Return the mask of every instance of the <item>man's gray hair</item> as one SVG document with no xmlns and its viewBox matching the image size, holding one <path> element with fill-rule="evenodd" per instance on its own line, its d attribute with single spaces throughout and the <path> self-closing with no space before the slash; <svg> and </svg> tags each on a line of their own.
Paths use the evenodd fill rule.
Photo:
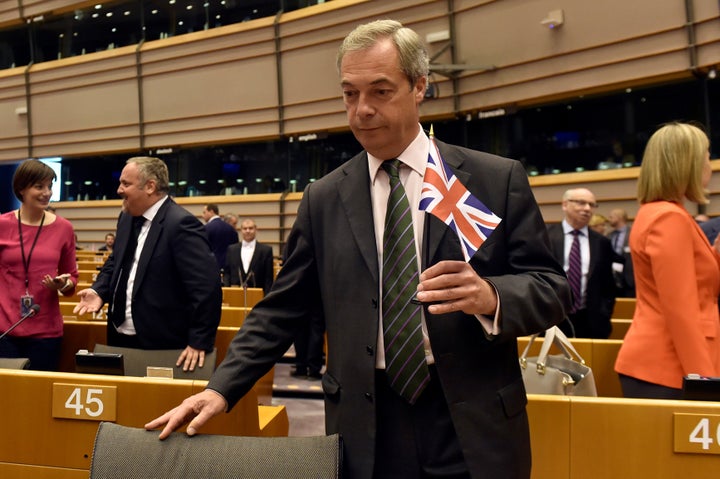
<svg viewBox="0 0 720 479">
<path fill-rule="evenodd" d="M 427 51 L 420 37 L 414 30 L 404 27 L 399 21 L 389 20 L 379 20 L 360 25 L 346 36 L 337 54 L 337 68 L 339 73 L 344 56 L 348 53 L 366 49 L 373 46 L 383 39 L 390 38 L 398 49 L 400 67 L 402 71 L 408 78 L 413 87 L 421 77 L 427 77 L 429 73 L 429 59 Z"/>
</svg>

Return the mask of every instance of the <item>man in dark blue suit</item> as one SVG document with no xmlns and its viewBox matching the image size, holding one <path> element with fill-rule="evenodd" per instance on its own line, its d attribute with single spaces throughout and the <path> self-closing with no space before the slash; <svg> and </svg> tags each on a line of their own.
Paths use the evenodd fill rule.
<svg viewBox="0 0 720 479">
<path fill-rule="evenodd" d="M 92 287 L 78 292 L 81 301 L 75 308 L 75 313 L 95 312 L 108 302 L 108 343 L 112 345 L 148 349 L 183 349 L 176 364 L 186 370 L 204 366 L 205 352 L 213 349 L 221 312 L 222 296 L 219 270 L 209 245 L 203 226 L 196 217 L 178 205 L 168 196 L 169 186 L 167 165 L 160 159 L 148 157 L 129 158 L 121 173 L 118 193 L 123 199 L 122 211 L 118 219 L 116 241 L 113 251 L 99 273 Z"/>
<path fill-rule="evenodd" d="M 700 223 L 701 228 L 707 237 L 712 245 L 720 232 L 720 216 L 718 216 L 705 221 Z"/>
<path fill-rule="evenodd" d="M 540 332 L 561 321 L 571 298 L 562 268 L 551 256 L 544 224 L 521 163 L 436 141 L 440 155 L 455 177 L 476 199 L 503 219 L 467 262 L 457 235 L 441 220 L 420 210 L 420 195 L 432 145 L 419 122 L 419 111 L 428 83 L 429 57 L 417 33 L 394 21 L 382 20 L 357 27 L 344 41 L 338 56 L 341 87 L 350 128 L 365 150 L 306 188 L 288 241 L 286 259 L 270 292 L 248 315 L 207 388 L 159 418 L 146 424 L 146 428 L 164 427 L 160 439 L 189 420 L 187 432 L 194 435 L 207 419 L 232 407 L 287 350 L 297 332 L 312 314 L 320 314 L 326 323 L 328 360 L 323 380 L 326 432 L 343 434 L 343 477 L 347 479 L 418 478 L 530 478 L 531 453 L 525 391 L 518 359 L 517 337 Z M 423 371 L 423 386 L 412 399 L 396 392 L 392 343 L 408 344 L 384 338 L 393 324 L 390 312 L 397 304 L 413 314 L 413 353 L 423 356 L 412 371 Z M 396 230 L 383 224 L 401 211 L 405 236 L 418 238 L 401 249 L 412 257 L 403 268 L 384 267 L 385 256 L 394 256 L 382 239 Z M 408 202 L 386 214 L 391 197 L 402 201 L 403 189 Z M 383 301 L 382 288 L 389 294 L 414 292 L 397 301 Z M 392 281 L 389 277 L 408 270 L 409 281 Z"/>
<path fill-rule="evenodd" d="M 217 260 L 218 268 L 224 268 L 226 261 L 226 253 L 229 246 L 238 243 L 239 239 L 238 233 L 233 226 L 223 220 L 219 215 L 219 209 L 218 205 L 210 203 L 203 208 L 202 215 L 205 222 L 205 228 L 212 251 Z"/>
</svg>

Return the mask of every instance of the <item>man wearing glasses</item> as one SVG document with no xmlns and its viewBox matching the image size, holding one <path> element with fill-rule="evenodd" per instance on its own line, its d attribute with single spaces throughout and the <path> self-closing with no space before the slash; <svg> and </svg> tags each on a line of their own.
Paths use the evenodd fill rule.
<svg viewBox="0 0 720 479">
<path fill-rule="evenodd" d="M 608 238 L 588 228 L 588 223 L 598 205 L 594 195 L 590 190 L 583 188 L 566 190 L 561 201 L 565 219 L 560 223 L 549 225 L 548 232 L 553 254 L 558 262 L 563 265 L 575 299 L 567 320 L 559 325 L 568 336 L 605 339 L 609 337 L 611 330 L 610 320 L 615 302 L 616 292 L 612 269 L 613 253 L 612 245 Z"/>
</svg>

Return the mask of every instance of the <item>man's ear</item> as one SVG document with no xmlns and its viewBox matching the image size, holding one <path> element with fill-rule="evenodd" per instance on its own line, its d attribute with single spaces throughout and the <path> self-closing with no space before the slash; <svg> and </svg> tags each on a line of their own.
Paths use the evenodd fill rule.
<svg viewBox="0 0 720 479">
<path fill-rule="evenodd" d="M 145 186 L 145 190 L 148 194 L 149 196 L 153 194 L 157 191 L 157 184 L 155 180 L 150 179 L 146 181 Z"/>
<path fill-rule="evenodd" d="M 419 104 L 423 101 L 425 97 L 425 93 L 427 86 L 428 80 L 427 76 L 421 76 L 416 82 L 413 88 L 416 101 L 417 104 Z"/>
</svg>

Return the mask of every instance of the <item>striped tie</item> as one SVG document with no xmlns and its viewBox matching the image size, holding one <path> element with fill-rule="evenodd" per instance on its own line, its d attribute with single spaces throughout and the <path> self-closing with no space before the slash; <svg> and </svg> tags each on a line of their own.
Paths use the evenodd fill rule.
<svg viewBox="0 0 720 479">
<path fill-rule="evenodd" d="M 421 326 L 421 306 L 411 303 L 418 283 L 417 261 L 410 206 L 403 187 L 399 179 L 400 160 L 384 161 L 382 166 L 390 178 L 390 193 L 386 212 L 383 251 L 383 299 L 382 299 L 386 370 L 392 388 L 412 405 L 429 381 L 429 372 L 425 358 L 424 347 Z"/>
<path fill-rule="evenodd" d="M 576 311 L 580 310 L 582 305 L 581 287 L 582 265 L 579 240 L 580 230 L 574 230 L 571 232 L 573 238 L 568 258 L 568 272 L 567 270 L 568 281 L 574 297 L 573 306 L 573 310 Z"/>
</svg>

